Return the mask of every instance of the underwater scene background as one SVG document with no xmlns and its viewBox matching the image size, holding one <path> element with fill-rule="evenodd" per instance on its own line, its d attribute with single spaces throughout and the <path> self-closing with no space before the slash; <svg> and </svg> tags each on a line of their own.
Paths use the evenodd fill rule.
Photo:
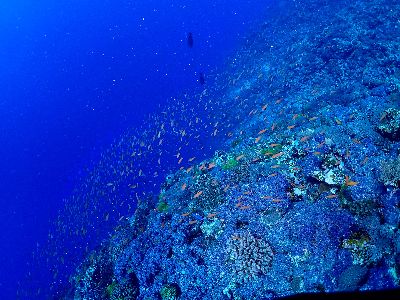
<svg viewBox="0 0 400 300">
<path fill-rule="evenodd" d="M 325 1 L 288 1 L 220 1 L 205 3 L 187 1 L 105 2 L 95 7 L 89 2 L 75 2 L 10 5 L 2 9 L 2 26 L 5 43 L 1 43 L 2 61 L 2 140 L 2 200 L 1 286 L 4 299 L 267 299 L 303 293 L 385 290 L 399 287 L 400 257 L 400 77 L 400 4 L 395 0 Z"/>
</svg>

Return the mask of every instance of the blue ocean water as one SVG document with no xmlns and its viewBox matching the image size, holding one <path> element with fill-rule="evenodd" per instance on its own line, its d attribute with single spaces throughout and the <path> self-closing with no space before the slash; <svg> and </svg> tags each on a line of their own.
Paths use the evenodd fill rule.
<svg viewBox="0 0 400 300">
<path fill-rule="evenodd" d="M 64 207 L 63 199 L 68 197 L 114 140 L 130 128 L 142 126 L 146 116 L 184 92 L 191 93 L 201 92 L 204 88 L 198 81 L 200 71 L 205 74 L 206 85 L 213 80 L 208 74 L 216 73 L 224 61 L 243 40 L 247 31 L 265 15 L 268 1 L 100 1 L 24 1 L 0 2 L 0 129 L 1 160 L 0 173 L 0 228 L 0 299 L 15 299 L 16 290 L 34 289 L 37 298 L 42 299 L 49 282 L 54 281 L 54 272 L 44 273 L 41 278 L 29 274 L 37 274 L 40 269 L 37 265 L 31 265 L 32 255 L 37 256 L 46 245 L 51 227 Z M 188 32 L 193 32 L 194 48 L 188 48 L 186 39 Z"/>
</svg>

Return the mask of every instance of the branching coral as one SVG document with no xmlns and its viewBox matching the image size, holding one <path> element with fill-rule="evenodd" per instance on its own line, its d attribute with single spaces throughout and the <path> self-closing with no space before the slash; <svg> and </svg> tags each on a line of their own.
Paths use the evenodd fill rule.
<svg viewBox="0 0 400 300">
<path fill-rule="evenodd" d="M 232 236 L 227 243 L 227 251 L 228 257 L 232 262 L 232 267 L 235 273 L 235 280 L 241 283 L 253 280 L 258 276 L 267 272 L 271 265 L 273 257 L 273 253 L 269 244 L 264 240 L 255 236 L 248 232 L 242 232 Z"/>
</svg>

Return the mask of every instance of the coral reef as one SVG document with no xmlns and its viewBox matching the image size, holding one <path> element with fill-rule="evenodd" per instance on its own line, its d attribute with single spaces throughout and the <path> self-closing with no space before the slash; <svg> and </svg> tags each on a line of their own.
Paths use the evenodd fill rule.
<svg viewBox="0 0 400 300">
<path fill-rule="evenodd" d="M 159 168 L 162 164 L 156 148 L 176 133 L 176 148 L 165 150 L 167 159 L 173 160 L 169 175 L 161 177 L 161 168 L 156 172 L 145 172 L 139 168 L 137 182 L 156 186 L 155 181 L 164 178 L 156 194 L 139 193 L 128 177 L 125 181 L 126 199 L 138 201 L 135 215 L 120 219 L 120 229 L 77 270 L 73 283 L 76 299 L 203 299 L 269 299 L 305 292 L 323 292 L 373 290 L 399 287 L 400 227 L 400 180 L 399 101 L 400 43 L 397 29 L 400 16 L 400 4 L 391 0 L 357 0 L 352 2 L 307 0 L 285 2 L 284 9 L 275 8 L 277 13 L 260 25 L 259 31 L 247 40 L 222 72 L 215 76 L 215 82 L 189 102 L 178 102 L 190 113 L 186 123 L 177 117 L 161 122 L 152 132 L 148 145 L 141 139 L 135 140 L 137 147 L 133 156 L 130 142 L 123 158 L 142 157 L 147 150 L 156 155 L 151 164 Z M 125 174 L 135 163 L 122 164 L 115 174 Z M 216 148 L 202 146 L 202 137 Z M 188 139 L 196 141 L 190 149 Z M 167 125 L 172 134 L 165 134 Z"/>
</svg>

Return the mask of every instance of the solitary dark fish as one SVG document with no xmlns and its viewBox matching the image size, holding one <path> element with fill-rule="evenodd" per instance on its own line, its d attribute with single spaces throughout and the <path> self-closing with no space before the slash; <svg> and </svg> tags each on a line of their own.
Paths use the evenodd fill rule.
<svg viewBox="0 0 400 300">
<path fill-rule="evenodd" d="M 205 76 L 203 72 L 200 72 L 199 74 L 199 78 L 198 80 L 201 85 L 204 85 L 205 83 Z"/>
<path fill-rule="evenodd" d="M 187 35 L 187 44 L 189 48 L 192 48 L 193 46 L 193 36 L 191 32 L 190 31 Z"/>
</svg>

